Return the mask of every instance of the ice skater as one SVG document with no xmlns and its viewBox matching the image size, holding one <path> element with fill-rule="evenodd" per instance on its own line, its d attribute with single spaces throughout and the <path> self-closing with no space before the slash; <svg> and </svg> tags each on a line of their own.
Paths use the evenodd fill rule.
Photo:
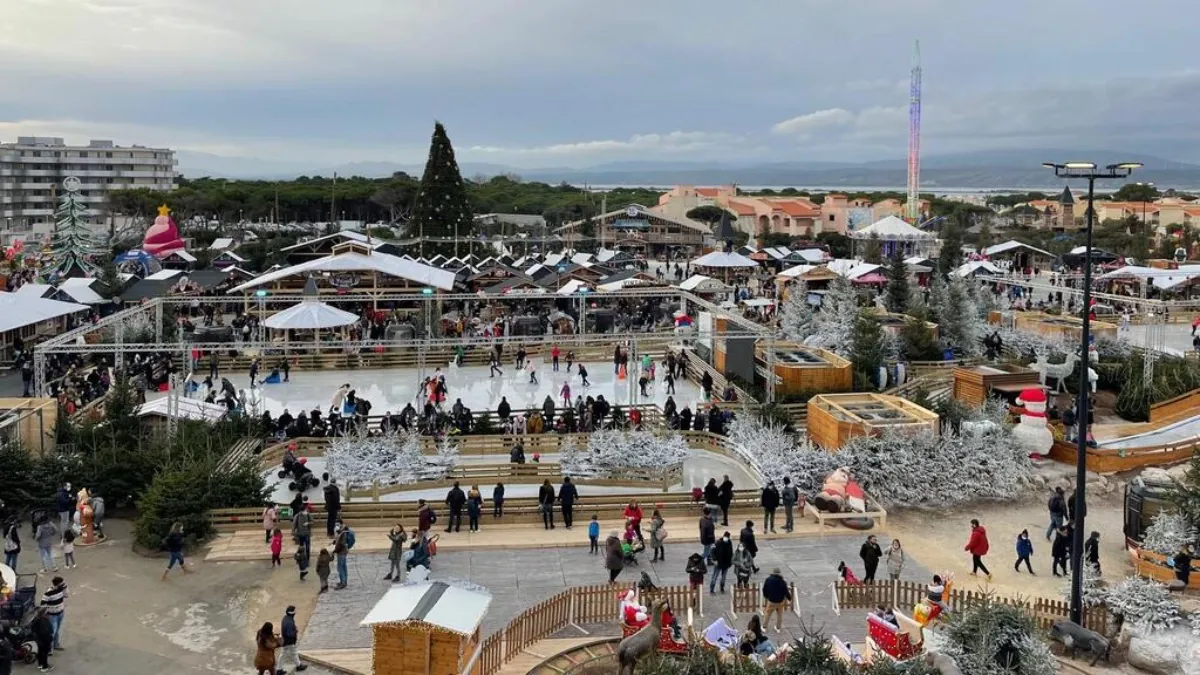
<svg viewBox="0 0 1200 675">
<path fill-rule="evenodd" d="M 581 379 L 582 385 L 589 388 L 590 384 L 588 381 L 588 372 L 584 364 L 580 363 L 578 366 L 578 373 Z"/>
<path fill-rule="evenodd" d="M 537 385 L 539 382 L 537 378 L 536 367 L 536 363 L 531 359 L 527 364 L 529 375 L 530 376 L 529 383 Z"/>
<path fill-rule="evenodd" d="M 575 360 L 575 354 L 572 350 L 568 350 L 566 357 L 566 370 L 569 374 L 573 364 Z"/>
<path fill-rule="evenodd" d="M 490 356 L 489 361 L 490 368 L 489 373 L 490 371 L 489 377 L 494 378 L 497 373 L 503 376 L 503 372 L 499 365 L 499 360 L 494 351 Z"/>
<path fill-rule="evenodd" d="M 570 382 L 564 381 L 563 385 L 560 391 L 560 394 L 563 400 L 564 408 L 571 408 L 572 406 L 571 391 L 569 383 Z"/>
</svg>

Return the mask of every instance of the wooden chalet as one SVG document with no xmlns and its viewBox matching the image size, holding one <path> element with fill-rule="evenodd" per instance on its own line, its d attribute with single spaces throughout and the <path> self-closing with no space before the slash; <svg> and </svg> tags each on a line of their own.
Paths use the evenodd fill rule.
<svg viewBox="0 0 1200 675">
<path fill-rule="evenodd" d="M 655 256 L 679 249 L 691 255 L 702 251 L 706 237 L 711 237 L 711 229 L 706 225 L 687 219 L 677 219 L 653 212 L 643 206 L 634 204 L 621 209 L 612 211 L 590 219 L 595 228 L 595 238 L 607 247 L 625 251 L 636 255 Z M 585 220 L 570 222 L 554 231 L 569 244 L 580 240 Z"/>
<path fill-rule="evenodd" d="M 372 667 L 374 675 L 459 675 L 472 672 L 480 656 L 482 645 L 480 626 L 490 604 L 491 595 L 482 590 L 471 590 L 442 582 L 419 582 L 392 586 L 377 603 L 361 623 L 371 628 L 373 633 Z"/>
<path fill-rule="evenodd" d="M 314 238 L 286 247 L 281 250 L 290 266 L 327 257 L 333 254 L 336 247 L 348 243 L 356 243 L 366 246 L 371 250 L 399 257 L 401 251 L 398 244 L 352 231 L 342 231 Z"/>
</svg>

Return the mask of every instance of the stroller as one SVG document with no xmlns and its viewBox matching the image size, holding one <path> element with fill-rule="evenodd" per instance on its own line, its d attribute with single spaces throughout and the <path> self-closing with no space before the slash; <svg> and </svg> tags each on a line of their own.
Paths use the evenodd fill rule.
<svg viewBox="0 0 1200 675">
<path fill-rule="evenodd" d="M 635 539 L 631 542 L 622 542 L 623 561 L 625 566 L 638 566 L 637 554 L 644 551 L 645 545 L 641 539 Z"/>
<path fill-rule="evenodd" d="M 744 588 L 748 587 L 750 578 L 753 571 L 753 559 L 749 552 L 744 549 L 739 545 L 735 551 L 733 557 L 733 565 L 735 573 L 737 586 Z"/>
<path fill-rule="evenodd" d="M 17 576 L 12 595 L 9 600 L 0 606 L 0 639 L 8 640 L 13 650 L 13 660 L 30 664 L 36 659 L 36 646 L 29 628 L 37 598 L 37 576 L 33 574 L 22 574 Z"/>
</svg>

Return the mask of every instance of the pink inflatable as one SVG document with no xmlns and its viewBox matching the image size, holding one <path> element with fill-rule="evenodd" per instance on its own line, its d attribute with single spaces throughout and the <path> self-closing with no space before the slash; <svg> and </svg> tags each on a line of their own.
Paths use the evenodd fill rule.
<svg viewBox="0 0 1200 675">
<path fill-rule="evenodd" d="M 177 225 L 171 217 L 169 208 L 164 205 L 158 208 L 159 214 L 150 228 L 146 232 L 142 248 L 149 253 L 157 257 L 162 257 L 174 251 L 185 248 L 185 244 L 180 235 Z"/>
</svg>

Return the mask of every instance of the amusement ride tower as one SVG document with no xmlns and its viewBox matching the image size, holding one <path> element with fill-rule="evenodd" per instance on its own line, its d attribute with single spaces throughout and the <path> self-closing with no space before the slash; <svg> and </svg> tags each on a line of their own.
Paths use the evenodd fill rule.
<svg viewBox="0 0 1200 675">
<path fill-rule="evenodd" d="M 910 85 L 910 116 L 909 147 L 907 172 L 907 218 L 913 225 L 918 225 L 921 217 L 919 198 L 921 98 L 921 86 L 922 70 L 920 62 L 919 40 L 914 43 Z"/>
</svg>

